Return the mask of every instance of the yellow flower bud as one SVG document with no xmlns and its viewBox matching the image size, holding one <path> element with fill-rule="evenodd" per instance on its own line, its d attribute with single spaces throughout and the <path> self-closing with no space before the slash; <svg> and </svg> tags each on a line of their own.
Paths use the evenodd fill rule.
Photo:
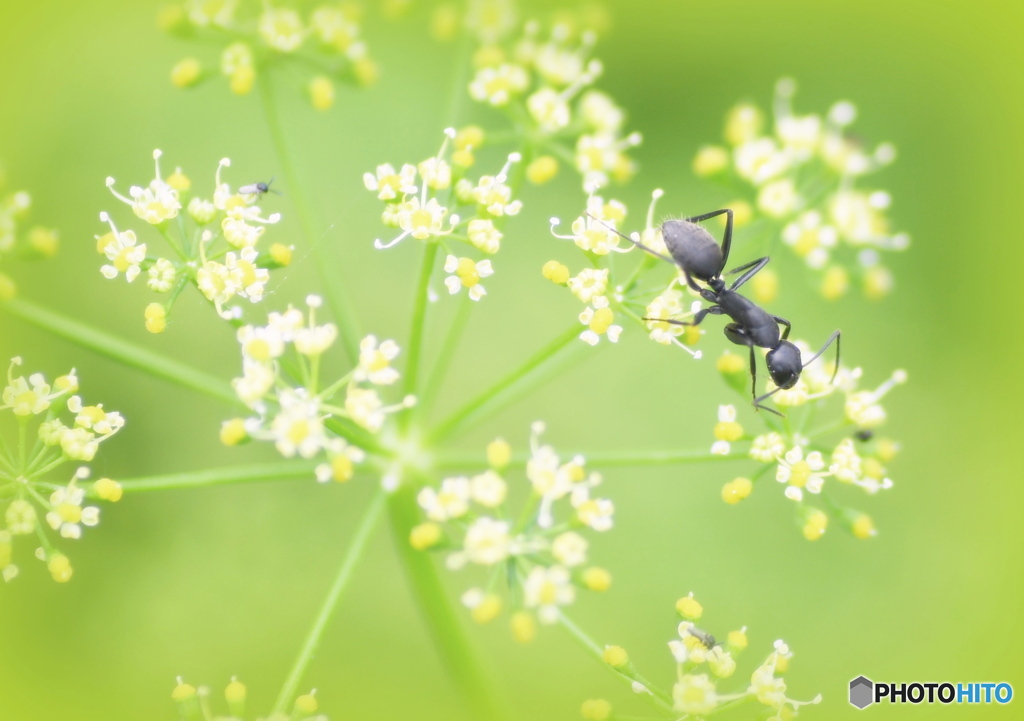
<svg viewBox="0 0 1024 721">
<path fill-rule="evenodd" d="M 614 668 L 620 668 L 626 665 L 629 661 L 628 654 L 625 649 L 620 646 L 610 645 L 605 647 L 602 653 L 602 659 L 605 663 Z"/>
<path fill-rule="evenodd" d="M 232 705 L 236 706 L 244 702 L 246 698 L 247 692 L 245 685 L 236 679 L 232 679 L 225 689 L 224 695 L 227 702 Z"/>
<path fill-rule="evenodd" d="M 536 622 L 532 614 L 528 611 L 520 610 L 511 615 L 510 626 L 513 637 L 518 643 L 528 643 L 533 640 L 536 634 Z"/>
<path fill-rule="evenodd" d="M 179 682 L 173 690 L 171 696 L 174 701 L 180 702 L 189 700 L 195 697 L 197 693 L 196 688 L 190 684 L 184 683 L 179 680 Z"/>
<path fill-rule="evenodd" d="M 488 462 L 491 468 L 500 471 L 507 467 L 511 456 L 511 448 L 507 441 L 502 438 L 498 438 L 488 444 L 486 451 Z"/>
<path fill-rule="evenodd" d="M 731 631 L 727 634 L 727 644 L 738 651 L 745 649 L 748 644 L 748 640 L 744 629 Z"/>
<path fill-rule="evenodd" d="M 754 214 L 754 208 L 746 201 L 738 199 L 730 202 L 724 206 L 733 210 L 733 222 L 734 228 L 740 228 L 748 224 L 753 220 Z"/>
<path fill-rule="evenodd" d="M 701 617 L 703 610 L 701 604 L 695 600 L 691 592 L 691 594 L 678 600 L 676 604 L 676 609 L 678 613 L 686 619 L 695 621 Z"/>
<path fill-rule="evenodd" d="M 739 145 L 755 138 L 760 134 L 763 126 L 763 112 L 757 107 L 748 103 L 736 105 L 729 113 L 726 120 L 725 139 L 732 145 Z"/>
<path fill-rule="evenodd" d="M 123 497 L 123 489 L 119 483 L 109 478 L 104 477 L 96 481 L 93 485 L 93 490 L 100 499 L 112 502 L 117 502 Z"/>
<path fill-rule="evenodd" d="M 162 31 L 171 33 L 179 31 L 187 27 L 187 20 L 183 6 L 179 4 L 162 6 L 158 11 L 157 24 Z"/>
<path fill-rule="evenodd" d="M 752 293 L 756 301 L 760 304 L 768 304 L 772 302 L 777 298 L 779 285 L 778 275 L 772 268 L 764 268 L 756 275 L 751 279 Z"/>
<path fill-rule="evenodd" d="M 335 90 L 332 81 L 327 76 L 317 76 L 312 79 L 309 84 L 308 89 L 310 100 L 314 109 L 323 111 L 332 107 L 335 101 Z"/>
<path fill-rule="evenodd" d="M 58 233 L 52 229 L 36 226 L 29 230 L 28 235 L 29 244 L 34 251 L 45 257 L 53 257 L 57 253 L 59 245 Z"/>
<path fill-rule="evenodd" d="M 872 537 L 878 533 L 874 526 L 872 519 L 867 514 L 859 514 L 853 521 L 851 530 L 854 536 L 859 539 L 866 539 Z"/>
<path fill-rule="evenodd" d="M 743 435 L 743 428 L 737 421 L 720 421 L 715 424 L 713 435 L 718 440 L 733 442 L 740 440 Z"/>
<path fill-rule="evenodd" d="M 189 190 L 191 186 L 191 180 L 182 172 L 180 168 L 176 168 L 174 172 L 170 175 L 168 177 L 166 181 L 169 186 L 180 192 L 185 192 Z"/>
<path fill-rule="evenodd" d="M 279 266 L 284 267 L 290 265 L 293 255 L 293 247 L 284 245 L 280 243 L 274 243 L 269 250 L 269 255 L 273 262 Z"/>
<path fill-rule="evenodd" d="M 556 159 L 548 154 L 537 158 L 530 163 L 526 170 L 526 177 L 529 182 L 535 185 L 541 185 L 546 183 L 553 179 L 557 174 L 559 169 L 559 165 Z"/>
<path fill-rule="evenodd" d="M 502 606 L 501 600 L 496 594 L 488 594 L 480 603 L 471 610 L 471 616 L 474 621 L 480 624 L 488 623 L 500 614 Z"/>
<path fill-rule="evenodd" d="M 823 298 L 827 300 L 835 300 L 843 296 L 848 291 L 849 285 L 849 275 L 845 268 L 836 265 L 828 267 L 824 274 L 820 288 L 820 292 Z"/>
<path fill-rule="evenodd" d="M 354 473 L 354 465 L 352 459 L 348 456 L 342 453 L 337 455 L 330 459 L 331 477 L 335 482 L 346 482 L 351 479 Z"/>
<path fill-rule="evenodd" d="M 357 82 L 364 87 L 375 84 L 379 78 L 380 73 L 377 65 L 374 61 L 367 57 L 361 57 L 353 63 L 353 71 Z"/>
<path fill-rule="evenodd" d="M 461 15 L 458 8 L 452 4 L 440 5 L 435 9 L 432 15 L 430 24 L 431 34 L 436 40 L 442 41 L 448 41 L 452 39 L 457 35 L 461 21 Z"/>
<path fill-rule="evenodd" d="M 245 421 L 241 418 L 235 418 L 222 423 L 219 435 L 220 441 L 227 446 L 236 446 L 249 438 L 245 427 Z"/>
<path fill-rule="evenodd" d="M 542 273 L 545 278 L 558 285 L 565 285 L 570 277 L 570 271 L 566 266 L 559 262 L 554 260 L 550 260 L 542 267 Z"/>
<path fill-rule="evenodd" d="M 742 477 L 738 477 L 724 485 L 722 489 L 722 497 L 725 502 L 729 504 L 736 504 L 748 497 L 752 491 L 753 485 L 749 479 Z"/>
<path fill-rule="evenodd" d="M 185 88 L 193 86 L 200 80 L 202 73 L 202 67 L 199 61 L 194 58 L 190 57 L 181 60 L 172 67 L 170 78 L 173 85 L 180 88 Z"/>
<path fill-rule="evenodd" d="M 459 150 L 472 149 L 478 149 L 484 144 L 485 138 L 484 130 L 478 126 L 474 125 L 469 125 L 458 130 L 454 139 L 454 147 Z"/>
<path fill-rule="evenodd" d="M 47 567 L 52 577 L 56 582 L 61 583 L 69 581 L 72 576 L 73 572 L 69 559 L 61 553 L 55 553 L 49 559 L 47 563 Z"/>
<path fill-rule="evenodd" d="M 705 146 L 700 148 L 693 162 L 693 170 L 695 174 L 701 177 L 705 177 L 717 174 L 725 170 L 729 164 L 729 155 L 727 150 L 720 146 Z"/>
<path fill-rule="evenodd" d="M 502 64 L 505 60 L 505 53 L 501 48 L 493 45 L 480 47 L 473 55 L 472 62 L 476 68 L 495 67 Z"/>
<path fill-rule="evenodd" d="M 252 66 L 246 65 L 242 65 L 229 75 L 229 86 L 231 91 L 238 95 L 244 95 L 250 92 L 255 82 L 256 76 L 255 70 Z"/>
<path fill-rule="evenodd" d="M 166 310 L 164 306 L 159 303 L 154 302 L 147 305 L 144 312 L 145 320 L 145 326 L 148 331 L 155 334 L 163 332 L 166 328 Z"/>
<path fill-rule="evenodd" d="M 892 273 L 886 268 L 881 266 L 874 266 L 869 268 L 864 277 L 863 286 L 864 293 L 869 299 L 876 300 L 886 296 L 891 292 L 894 286 L 894 281 Z"/>
<path fill-rule="evenodd" d="M 611 584 L 612 580 L 611 574 L 605 569 L 598 567 L 591 567 L 584 570 L 582 576 L 582 580 L 585 587 L 591 591 L 600 592 L 607 591 Z"/>
<path fill-rule="evenodd" d="M 806 514 L 804 526 L 802 528 L 802 533 L 806 539 L 812 541 L 817 540 L 825 533 L 828 523 L 828 517 L 822 510 L 814 509 Z"/>
<path fill-rule="evenodd" d="M 437 523 L 431 522 L 425 522 L 412 528 L 410 532 L 410 545 L 416 550 L 425 550 L 439 543 L 442 537 L 442 528 Z"/>
<path fill-rule="evenodd" d="M 582 717 L 588 721 L 606 721 L 610 718 L 612 711 L 612 706 L 606 699 L 591 699 L 583 702 L 580 712 Z"/>
<path fill-rule="evenodd" d="M 312 694 L 305 694 L 297 698 L 295 702 L 295 709 L 302 714 L 310 715 L 314 713 L 318 710 L 318 704 L 314 695 Z"/>
</svg>

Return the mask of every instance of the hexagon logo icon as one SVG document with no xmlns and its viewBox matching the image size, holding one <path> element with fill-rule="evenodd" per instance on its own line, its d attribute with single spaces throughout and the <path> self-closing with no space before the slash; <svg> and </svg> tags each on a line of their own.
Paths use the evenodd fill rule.
<svg viewBox="0 0 1024 721">
<path fill-rule="evenodd" d="M 873 682 L 863 676 L 859 676 L 851 681 L 849 685 L 849 702 L 857 708 L 862 710 L 873 703 Z"/>
</svg>

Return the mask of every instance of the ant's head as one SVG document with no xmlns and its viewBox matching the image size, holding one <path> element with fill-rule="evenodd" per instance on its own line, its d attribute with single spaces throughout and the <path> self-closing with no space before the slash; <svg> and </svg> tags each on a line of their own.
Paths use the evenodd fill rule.
<svg viewBox="0 0 1024 721">
<path fill-rule="evenodd" d="M 773 382 L 781 389 L 788 389 L 793 387 L 799 379 L 803 366 L 799 348 L 788 340 L 782 340 L 766 354 L 766 363 Z"/>
</svg>

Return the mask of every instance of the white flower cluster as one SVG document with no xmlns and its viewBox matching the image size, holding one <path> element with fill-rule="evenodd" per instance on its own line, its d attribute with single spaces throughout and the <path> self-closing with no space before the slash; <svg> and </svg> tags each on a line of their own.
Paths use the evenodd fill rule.
<svg viewBox="0 0 1024 721">
<path fill-rule="evenodd" d="M 905 250 L 911 241 L 906 233 L 893 233 L 887 214 L 892 199 L 886 191 L 856 188 L 856 182 L 890 164 L 895 158 L 894 146 L 883 142 L 870 151 L 847 130 L 856 118 L 856 108 L 848 101 L 837 102 L 825 115 L 796 115 L 791 104 L 797 86 L 790 78 L 777 82 L 773 113 L 773 127 L 766 134 L 763 110 L 752 104 L 741 104 L 730 110 L 724 133 L 730 147 L 711 145 L 701 148 L 693 164 L 698 176 L 726 176 L 751 186 L 755 194 L 752 204 L 740 199 L 729 204 L 737 213 L 737 225 L 748 224 L 758 211 L 765 222 L 810 268 L 822 272 L 821 294 L 833 299 L 847 292 L 851 270 L 860 276 L 865 294 L 872 298 L 884 295 L 892 288 L 892 275 L 880 263 L 880 252 Z"/>
<path fill-rule="evenodd" d="M 299 10 L 280 3 L 264 4 L 258 15 L 246 14 L 238 1 L 186 0 L 185 5 L 165 7 L 160 16 L 161 26 L 169 32 L 191 39 L 207 40 L 222 46 L 218 65 L 232 92 L 241 95 L 249 93 L 257 80 L 257 69 L 297 59 L 291 65 L 305 72 L 311 65 L 324 71 L 309 78 L 307 88 L 312 107 L 324 111 L 335 103 L 335 82 L 363 85 L 373 84 L 378 74 L 377 66 L 370 57 L 361 30 L 362 12 L 355 4 L 339 5 L 324 4 L 314 7 L 305 19 Z M 196 58 L 188 57 L 176 64 L 171 73 L 171 82 L 180 87 L 195 86 L 213 75 Z"/>
<path fill-rule="evenodd" d="M 8 582 L 20 572 L 13 560 L 13 541 L 18 536 L 38 538 L 41 543 L 34 554 L 45 563 L 55 581 L 66 582 L 71 578 L 72 568 L 66 556 L 53 547 L 39 519 L 65 539 L 80 539 L 83 527 L 96 526 L 99 521 L 99 507 L 85 505 L 87 490 L 92 496 L 109 501 L 119 501 L 123 491 L 117 482 L 106 478 L 82 486 L 90 474 L 88 466 L 78 465 L 66 486 L 48 480 L 54 470 L 66 463 L 88 463 L 94 459 L 101 444 L 123 428 L 125 419 L 118 412 L 105 410 L 102 405 L 86 406 L 77 394 L 78 378 L 73 370 L 49 383 L 41 372 L 26 377 L 14 374 L 22 359 L 12 358 L 3 392 L 0 412 L 9 411 L 21 421 L 23 433 L 18 444 L 0 444 L 0 509 L 3 513 L 0 528 L 0 574 Z M 65 408 L 73 417 L 66 422 L 60 416 Z M 25 441 L 35 436 L 35 446 L 30 450 Z M 30 431 L 29 422 L 37 417 L 40 423 Z"/>
<path fill-rule="evenodd" d="M 416 165 L 406 164 L 397 170 L 390 164 L 379 165 L 374 173 L 364 173 L 364 185 L 384 202 L 383 224 L 400 229 L 400 234 L 389 242 L 375 241 L 375 248 L 388 249 L 409 236 L 419 240 L 442 243 L 447 249 L 449 240 L 459 241 L 488 256 L 499 252 L 503 235 L 499 227 L 502 218 L 518 214 L 522 207 L 521 201 L 513 198 L 508 176 L 512 164 L 521 160 L 518 154 L 510 155 L 504 167 L 494 176 L 482 176 L 474 182 L 465 176 L 479 130 L 471 127 L 458 132 L 450 127 L 445 132 L 445 139 L 436 155 Z M 444 282 L 451 295 L 465 289 L 471 299 L 478 300 L 487 293 L 480 281 L 494 273 L 490 259 L 477 260 L 448 253 L 444 268 L 449 275 Z M 449 148 L 453 140 L 456 149 L 449 159 Z M 463 215 L 451 211 L 463 209 Z"/>
<path fill-rule="evenodd" d="M 510 446 L 500 438 L 488 446 L 489 469 L 476 475 L 445 478 L 438 487 L 428 486 L 419 491 L 418 500 L 427 521 L 414 529 L 410 541 L 418 549 L 435 548 L 448 550 L 447 564 L 452 570 L 474 565 L 490 568 L 490 579 L 486 588 L 471 588 L 463 598 L 477 620 L 491 620 L 501 609 L 501 601 L 493 589 L 500 583 L 508 583 L 513 596 L 512 604 L 548 624 L 558 620 L 558 608 L 574 602 L 577 587 L 603 591 L 611 581 L 605 570 L 588 566 L 588 543 L 581 530 L 608 531 L 613 525 L 614 506 L 610 500 L 593 496 L 593 490 L 601 481 L 599 474 L 586 472 L 585 459 L 579 455 L 564 462 L 551 446 L 539 442 L 545 426 L 538 422 L 532 428 L 530 455 L 526 463 L 526 476 L 532 491 L 523 512 L 512 515 L 507 507 L 508 487 L 503 475 L 510 458 Z"/>
<path fill-rule="evenodd" d="M 318 481 L 348 481 L 352 476 L 356 465 L 364 460 L 365 452 L 345 438 L 352 426 L 374 435 L 381 431 L 389 415 L 415 404 L 411 396 L 390 407 L 383 402 L 378 389 L 395 384 L 400 374 L 390 365 L 399 352 L 399 346 L 392 340 L 379 341 L 372 335 L 361 340 L 358 366 L 334 382 L 321 389 L 321 365 L 323 355 L 337 339 L 337 328 L 333 323 L 317 324 L 316 313 L 322 302 L 318 296 L 307 297 L 308 313 L 289 307 L 284 313 L 271 313 L 265 326 L 244 325 L 236 332 L 242 355 L 243 375 L 232 382 L 236 395 L 257 414 L 248 418 L 225 421 L 220 438 L 229 446 L 251 439 L 272 442 L 283 457 L 326 458 L 315 470 Z"/>
<path fill-rule="evenodd" d="M 593 31 L 575 32 L 569 24 L 555 23 L 546 39 L 541 37 L 541 25 L 535 21 L 528 21 L 517 39 L 501 43 L 486 43 L 475 55 L 476 74 L 468 86 L 473 99 L 504 111 L 513 121 L 529 121 L 532 132 L 553 155 L 570 157 L 583 179 L 584 187 L 607 184 L 610 180 L 625 182 L 636 173 L 636 165 L 626 153 L 642 141 L 639 133 L 624 134 L 625 114 L 607 94 L 591 88 L 602 72 L 602 63 L 589 57 L 597 38 Z M 557 161 L 549 154 L 535 160 L 530 173 L 531 181 L 546 182 L 557 170 Z M 574 142 L 574 147 L 564 147 L 562 141 Z"/>
<path fill-rule="evenodd" d="M 834 499 L 826 499 L 830 514 L 807 502 L 823 495 L 828 478 L 843 484 L 858 486 L 870 495 L 893 487 L 885 465 L 898 453 L 898 445 L 887 439 L 876 437 L 875 432 L 886 421 L 887 415 L 881 401 L 889 391 L 908 380 L 906 372 L 899 369 L 875 389 L 860 389 L 862 369 L 839 367 L 832 382 L 835 365 L 820 360 L 805 367 L 797 384 L 791 389 L 778 391 L 771 397 L 790 412 L 806 406 L 807 414 L 824 404 L 814 403 L 835 395 L 842 396 L 841 415 L 837 422 L 804 435 L 805 424 L 798 421 L 781 425 L 761 414 L 770 431 L 750 437 L 738 422 L 735 406 L 720 406 L 711 453 L 727 455 L 736 442 L 750 441 L 746 455 L 764 465 L 752 478 L 756 479 L 773 468 L 776 481 L 783 485 L 786 497 L 797 503 L 799 521 L 806 538 L 816 540 L 824 534 L 831 514 L 858 538 L 866 538 L 876 534 L 869 517 L 857 511 L 838 507 Z M 749 374 L 746 363 L 739 355 L 728 353 L 719 360 L 719 369 L 734 388 L 744 394 L 749 393 Z M 738 503 L 753 491 L 753 482 L 746 478 L 738 478 L 724 485 L 722 496 L 729 503 Z M 841 429 L 847 435 L 838 441 L 828 441 L 828 436 Z M 796 341 L 803 354 L 808 352 L 807 344 Z M 768 390 L 776 387 L 769 381 Z"/>
<path fill-rule="evenodd" d="M 263 218 L 261 209 L 254 204 L 261 194 L 256 185 L 234 190 L 221 177 L 221 170 L 231 164 L 229 158 L 222 159 L 217 167 L 212 199 L 190 195 L 191 182 L 179 169 L 165 179 L 161 174 L 159 163 L 161 153 L 158 149 L 153 155 L 156 165 L 155 178 L 145 187 L 133 185 L 125 196 L 116 191 L 114 178 L 108 178 L 106 183 L 115 197 L 129 205 L 136 217 L 157 228 L 174 253 L 170 258 L 149 253 L 146 243 L 139 243 L 134 230 L 119 231 L 109 214 L 102 212 L 99 218 L 110 226 L 110 232 L 97 237 L 97 250 L 106 260 L 100 271 L 108 280 L 123 275 L 130 284 L 145 271 L 147 285 L 152 291 L 170 296 L 168 302 L 150 304 L 145 311 L 146 328 L 155 334 L 165 330 L 167 315 L 173 302 L 186 284 L 194 285 L 212 303 L 223 318 L 233 320 L 241 318 L 242 307 L 229 305 L 234 299 L 244 299 L 254 303 L 262 300 L 269 277 L 269 269 L 290 263 L 292 248 L 276 244 L 264 255 L 256 247 L 268 225 L 279 222 L 280 215 L 275 213 Z M 171 220 L 181 221 L 172 227 Z"/>
</svg>

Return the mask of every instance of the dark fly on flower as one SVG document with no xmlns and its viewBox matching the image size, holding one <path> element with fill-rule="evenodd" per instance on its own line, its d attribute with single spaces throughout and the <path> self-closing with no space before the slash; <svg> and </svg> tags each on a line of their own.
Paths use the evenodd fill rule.
<svg viewBox="0 0 1024 721">
<path fill-rule="evenodd" d="M 254 195 L 258 198 L 268 192 L 273 192 L 280 195 L 280 192 L 276 190 L 271 190 L 270 186 L 274 181 L 274 176 L 267 182 L 258 182 L 242 186 L 238 189 L 239 195 Z"/>
<path fill-rule="evenodd" d="M 694 626 L 687 627 L 687 633 L 695 638 L 709 650 L 710 650 L 719 645 L 715 638 L 711 634 L 699 629 Z"/>
</svg>

